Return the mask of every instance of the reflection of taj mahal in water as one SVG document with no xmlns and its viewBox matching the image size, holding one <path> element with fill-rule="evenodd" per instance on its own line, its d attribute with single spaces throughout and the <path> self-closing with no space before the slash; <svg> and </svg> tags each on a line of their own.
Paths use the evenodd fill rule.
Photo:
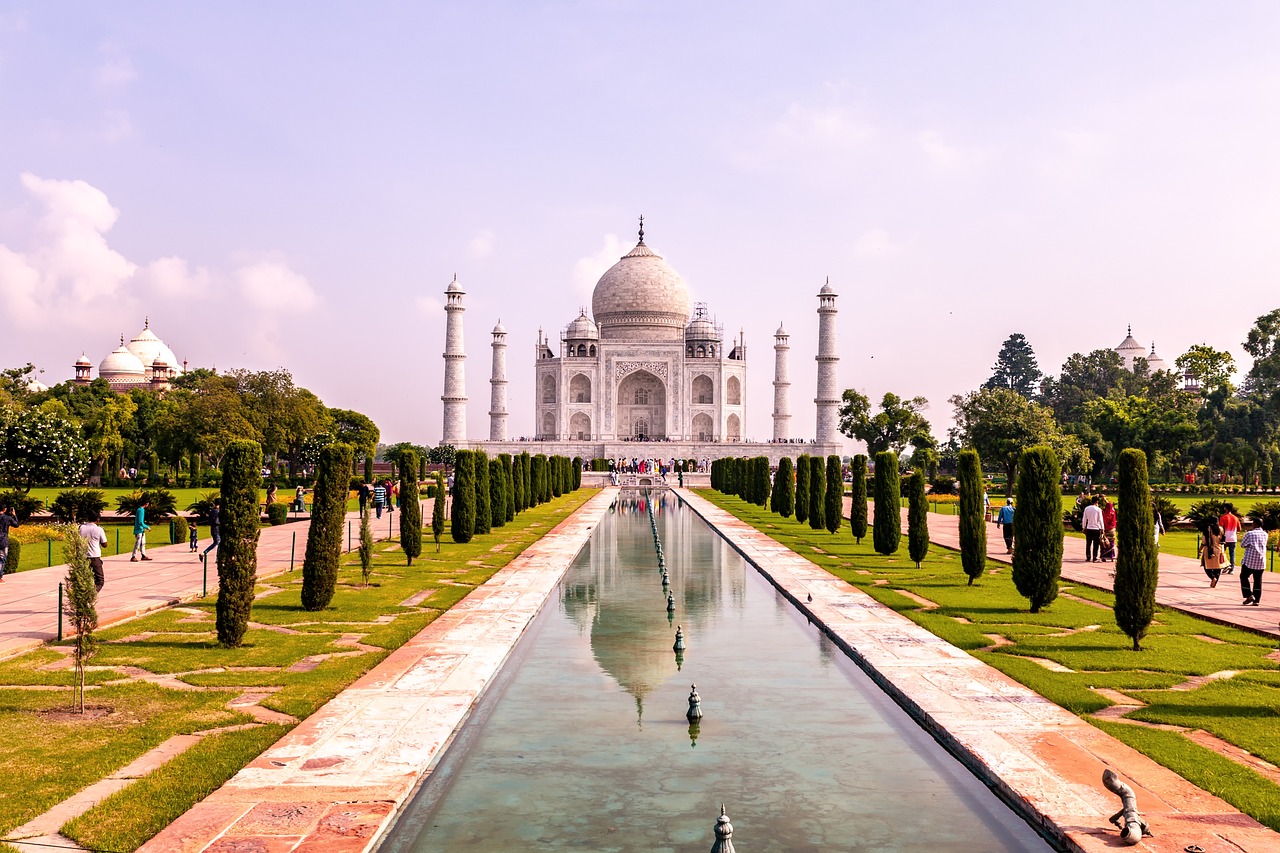
<svg viewBox="0 0 1280 853">
<path fill-rule="evenodd" d="M 448 286 L 442 443 L 497 452 L 542 452 L 587 458 L 645 455 L 688 458 L 718 457 L 748 436 L 746 388 L 747 350 L 742 333 L 728 342 L 704 304 L 692 305 L 688 289 L 679 274 L 645 243 L 642 217 L 638 244 L 601 276 L 593 292 L 591 317 L 583 310 L 554 341 L 539 331 L 534 360 L 535 430 L 531 441 L 511 442 L 508 427 L 505 328 L 499 323 L 493 330 L 489 441 L 468 440 L 466 420 L 465 351 L 463 340 L 464 292 L 456 279 Z M 818 294 L 819 326 L 816 441 L 807 452 L 839 453 L 836 332 L 836 292 L 826 283 Z M 784 444 L 793 438 L 790 431 L 789 335 L 780 326 L 775 334 L 773 445 L 757 445 L 752 452 L 773 455 L 797 452 Z M 633 442 L 662 442 L 650 448 L 637 448 Z"/>
</svg>

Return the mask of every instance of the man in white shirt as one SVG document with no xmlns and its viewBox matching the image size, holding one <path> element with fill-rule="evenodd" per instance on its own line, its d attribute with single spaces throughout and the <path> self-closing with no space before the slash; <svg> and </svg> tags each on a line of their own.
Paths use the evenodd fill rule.
<svg viewBox="0 0 1280 853">
<path fill-rule="evenodd" d="M 1082 526 L 1086 543 L 1086 562 L 1098 561 L 1100 555 L 1100 546 L 1102 534 L 1104 530 L 1104 519 L 1102 510 L 1096 498 L 1086 505 L 1082 512 Z"/>
<path fill-rule="evenodd" d="M 92 512 L 85 522 L 78 527 L 78 534 L 87 541 L 89 563 L 94 575 L 96 589 L 100 593 L 105 583 L 105 577 L 101 549 L 108 542 L 104 529 L 97 523 L 101 514 L 97 512 Z"/>
</svg>

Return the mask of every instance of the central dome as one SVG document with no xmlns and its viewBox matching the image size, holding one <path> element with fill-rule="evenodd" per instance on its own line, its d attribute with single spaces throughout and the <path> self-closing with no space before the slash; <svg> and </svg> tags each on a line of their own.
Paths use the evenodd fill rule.
<svg viewBox="0 0 1280 853">
<path fill-rule="evenodd" d="M 604 338 L 643 340 L 683 340 L 685 326 L 689 322 L 691 299 L 682 278 L 660 256 L 645 245 L 641 228 L 639 243 L 601 276 L 595 287 L 592 300 L 592 312 Z"/>
</svg>

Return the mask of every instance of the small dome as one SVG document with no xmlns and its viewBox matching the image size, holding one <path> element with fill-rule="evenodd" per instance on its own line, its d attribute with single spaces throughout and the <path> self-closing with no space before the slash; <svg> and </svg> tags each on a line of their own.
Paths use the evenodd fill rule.
<svg viewBox="0 0 1280 853">
<path fill-rule="evenodd" d="M 98 367 L 100 377 L 109 380 L 125 380 L 144 377 L 146 371 L 143 362 L 122 343 L 122 344 L 105 357 Z"/>
<path fill-rule="evenodd" d="M 493 330 L 492 334 L 506 334 L 506 330 L 499 319 Z"/>
<path fill-rule="evenodd" d="M 1170 369 L 1166 362 L 1156 354 L 1155 347 L 1153 342 L 1149 355 L 1146 356 L 1149 370 L 1149 373 L 1153 374 L 1160 371 L 1166 371 Z"/>
<path fill-rule="evenodd" d="M 698 315 L 687 326 L 685 332 L 685 340 L 720 341 L 720 335 L 714 324 L 704 315 Z"/>
<path fill-rule="evenodd" d="M 174 366 L 164 359 L 163 356 L 157 356 L 151 364 L 152 368 L 170 369 Z"/>
<path fill-rule="evenodd" d="M 788 337 L 788 334 L 785 329 L 783 325 L 780 325 L 775 333 L 775 337 Z"/>
<path fill-rule="evenodd" d="M 26 391 L 33 393 L 40 393 L 48 390 L 47 386 L 33 378 L 28 381 L 25 386 Z"/>
<path fill-rule="evenodd" d="M 128 350 L 136 356 L 143 365 L 152 365 L 157 358 L 162 358 L 167 366 L 175 366 L 179 363 L 177 357 L 170 348 L 149 329 L 149 318 L 144 325 L 144 329 L 127 344 Z"/>
<path fill-rule="evenodd" d="M 645 244 L 641 229 L 640 242 L 599 278 L 593 293 L 592 311 L 604 338 L 628 338 L 658 340 L 678 339 L 689 320 L 691 303 L 687 288 L 679 274 Z"/>
<path fill-rule="evenodd" d="M 587 316 L 584 311 L 566 327 L 566 338 L 574 340 L 599 340 L 599 330 L 595 323 Z"/>
<path fill-rule="evenodd" d="M 76 361 L 74 366 L 79 367 L 92 367 L 92 363 L 85 353 L 82 352 L 82 354 Z"/>
<path fill-rule="evenodd" d="M 1127 337 L 1114 350 L 1120 357 L 1124 368 L 1131 371 L 1134 369 L 1134 361 L 1138 358 L 1147 358 L 1147 351 L 1132 335 L 1130 326 L 1127 331 Z"/>
<path fill-rule="evenodd" d="M 819 292 L 818 296 L 837 296 L 836 291 L 831 286 L 828 279 L 827 281 Z"/>
<path fill-rule="evenodd" d="M 464 294 L 464 292 L 459 284 L 455 275 L 453 279 L 447 288 L 446 293 Z"/>
</svg>

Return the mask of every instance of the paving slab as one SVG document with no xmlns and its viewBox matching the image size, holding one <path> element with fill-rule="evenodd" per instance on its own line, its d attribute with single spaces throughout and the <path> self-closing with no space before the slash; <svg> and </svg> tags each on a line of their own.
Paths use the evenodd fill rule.
<svg viewBox="0 0 1280 853">
<path fill-rule="evenodd" d="M 852 658 L 932 735 L 1041 829 L 1069 850 L 1093 853 L 1120 847 L 1118 833 L 1107 821 L 1119 808 L 1119 800 L 1100 784 L 1104 769 L 1113 769 L 1135 789 L 1141 813 L 1156 835 L 1134 849 L 1164 853 L 1180 853 L 1195 844 L 1208 853 L 1258 853 L 1280 851 L 1280 835 L 1133 749 L 936 636 L 696 494 L 682 488 L 677 493 Z"/>
</svg>

